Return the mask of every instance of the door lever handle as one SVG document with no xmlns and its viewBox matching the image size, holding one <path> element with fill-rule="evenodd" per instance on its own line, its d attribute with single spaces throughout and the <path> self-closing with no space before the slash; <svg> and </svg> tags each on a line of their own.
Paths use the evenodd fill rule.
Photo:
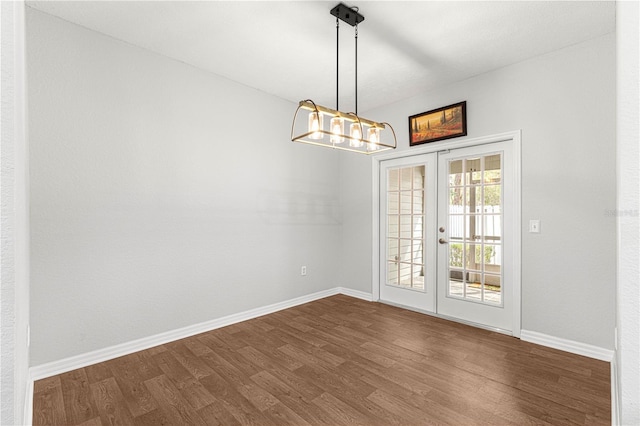
<svg viewBox="0 0 640 426">
<path fill-rule="evenodd" d="M 440 238 L 439 241 L 440 244 L 446 244 L 449 242 L 444 239 L 445 238 Z"/>
</svg>

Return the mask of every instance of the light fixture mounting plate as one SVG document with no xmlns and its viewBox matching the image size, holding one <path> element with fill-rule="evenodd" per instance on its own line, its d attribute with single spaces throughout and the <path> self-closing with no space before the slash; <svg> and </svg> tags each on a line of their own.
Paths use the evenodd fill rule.
<svg viewBox="0 0 640 426">
<path fill-rule="evenodd" d="M 354 26 L 358 24 L 364 20 L 364 16 L 359 13 L 355 8 L 349 7 L 342 3 L 337 5 L 330 11 L 331 15 L 336 17 L 352 26 Z"/>
</svg>

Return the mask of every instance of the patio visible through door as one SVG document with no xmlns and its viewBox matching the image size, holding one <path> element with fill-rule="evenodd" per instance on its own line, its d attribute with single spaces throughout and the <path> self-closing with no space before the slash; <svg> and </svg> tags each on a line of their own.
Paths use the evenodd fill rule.
<svg viewBox="0 0 640 426">
<path fill-rule="evenodd" d="M 515 223 L 516 207 L 514 158 L 511 142 L 497 142 L 469 147 L 381 161 L 379 198 L 380 202 L 380 300 L 413 309 L 509 333 L 514 330 L 514 304 L 519 312 L 519 278 L 515 275 L 519 268 L 515 263 L 519 261 Z"/>
</svg>

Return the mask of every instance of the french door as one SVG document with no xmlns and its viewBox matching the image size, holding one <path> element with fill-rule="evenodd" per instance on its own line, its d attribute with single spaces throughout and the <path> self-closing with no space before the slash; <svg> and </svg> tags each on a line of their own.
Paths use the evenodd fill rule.
<svg viewBox="0 0 640 426">
<path fill-rule="evenodd" d="M 437 158 L 431 154 L 385 161 L 381 168 L 380 204 L 385 213 L 380 219 L 381 251 L 381 274 L 380 299 L 412 308 L 431 312 L 435 310 L 436 262 L 437 257 L 436 236 L 434 229 L 437 213 L 437 191 L 433 183 L 436 179 L 437 167 Z"/>
<path fill-rule="evenodd" d="M 511 144 L 506 141 L 382 161 L 380 165 L 380 300 L 509 333 L 514 330 L 514 306 L 519 295 L 519 278 L 516 274 L 519 257 L 515 256 L 518 231 L 515 219 L 516 208 L 514 159 Z"/>
</svg>

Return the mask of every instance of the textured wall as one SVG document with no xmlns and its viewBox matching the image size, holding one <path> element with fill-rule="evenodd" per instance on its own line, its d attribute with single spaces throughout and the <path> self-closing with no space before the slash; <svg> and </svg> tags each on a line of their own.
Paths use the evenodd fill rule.
<svg viewBox="0 0 640 426">
<path fill-rule="evenodd" d="M 618 230 L 618 246 L 617 327 L 618 332 L 617 371 L 618 396 L 621 407 L 619 411 L 619 423 L 623 425 L 640 425 L 640 214 L 640 116 L 639 99 L 640 61 L 639 57 L 640 43 L 640 33 L 638 23 L 640 19 L 640 10 L 638 2 L 617 2 L 617 105 L 618 109 L 617 136 L 618 206 L 617 210 Z"/>
<path fill-rule="evenodd" d="M 1 77 L 2 111 L 1 115 L 0 176 L 1 223 L 0 232 L 0 302 L 0 425 L 24 424 L 23 417 L 26 407 L 25 400 L 28 376 L 28 336 L 27 327 L 29 314 L 29 226 L 27 148 L 25 133 L 24 30 L 24 3 L 20 1 L 10 2 L 0 2 Z"/>
</svg>

